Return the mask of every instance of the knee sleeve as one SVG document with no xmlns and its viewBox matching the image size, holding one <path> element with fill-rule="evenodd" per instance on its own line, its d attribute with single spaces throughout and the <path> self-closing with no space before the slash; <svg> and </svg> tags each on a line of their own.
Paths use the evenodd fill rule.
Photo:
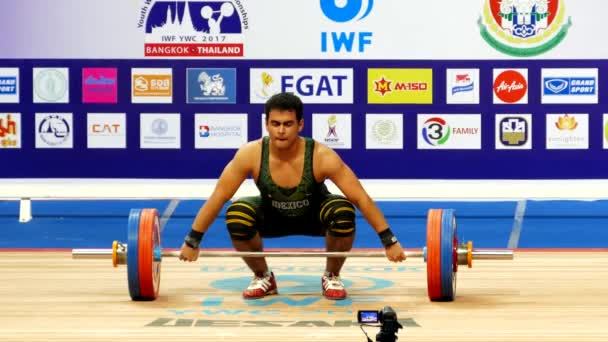
<svg viewBox="0 0 608 342">
<path fill-rule="evenodd" d="M 327 200 L 321 205 L 320 216 L 320 220 L 323 226 L 329 235 L 337 237 L 349 237 L 355 234 L 355 209 L 352 203 L 344 198 L 338 197 L 340 198 L 334 198 Z"/>
<path fill-rule="evenodd" d="M 256 219 L 257 215 L 255 207 L 253 205 L 243 201 L 236 201 L 227 208 L 226 217 L 226 224 L 230 235 L 233 240 L 239 240 L 243 241 L 250 240 L 257 234 Z"/>
</svg>

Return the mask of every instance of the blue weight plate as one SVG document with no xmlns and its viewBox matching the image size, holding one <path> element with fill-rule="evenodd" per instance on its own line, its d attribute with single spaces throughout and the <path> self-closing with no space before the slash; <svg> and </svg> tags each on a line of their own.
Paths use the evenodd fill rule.
<svg viewBox="0 0 608 342">
<path fill-rule="evenodd" d="M 131 209 L 128 220 L 128 235 L 127 258 L 127 271 L 129 292 L 132 300 L 138 300 L 140 297 L 139 266 L 139 251 L 138 247 L 139 241 L 139 228 L 141 209 Z"/>
<path fill-rule="evenodd" d="M 456 236 L 456 226 L 455 211 L 452 209 L 443 209 L 442 217 L 441 252 L 441 283 L 443 300 L 450 301 L 454 299 L 456 291 L 456 274 L 454 271 L 454 239 Z"/>
</svg>

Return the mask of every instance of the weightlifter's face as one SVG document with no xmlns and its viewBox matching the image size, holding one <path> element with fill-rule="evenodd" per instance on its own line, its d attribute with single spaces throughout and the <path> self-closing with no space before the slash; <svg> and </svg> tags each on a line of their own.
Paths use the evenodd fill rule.
<svg viewBox="0 0 608 342">
<path fill-rule="evenodd" d="M 303 119 L 298 122 L 297 120 L 295 111 L 285 110 L 271 110 L 267 118 L 266 127 L 272 144 L 280 149 L 286 149 L 291 147 L 297 140 L 300 132 L 303 128 Z"/>
</svg>

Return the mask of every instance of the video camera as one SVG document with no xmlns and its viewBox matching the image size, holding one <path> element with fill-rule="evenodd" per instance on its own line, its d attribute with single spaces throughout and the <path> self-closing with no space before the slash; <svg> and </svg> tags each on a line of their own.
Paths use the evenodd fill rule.
<svg viewBox="0 0 608 342">
<path fill-rule="evenodd" d="M 389 306 L 385 306 L 381 311 L 358 310 L 358 324 L 365 325 L 380 324 L 381 331 L 376 336 L 376 342 L 394 342 L 398 339 L 396 335 L 399 329 L 404 328 L 398 321 L 396 312 Z M 368 336 L 368 340 L 371 341 L 369 338 Z"/>
</svg>

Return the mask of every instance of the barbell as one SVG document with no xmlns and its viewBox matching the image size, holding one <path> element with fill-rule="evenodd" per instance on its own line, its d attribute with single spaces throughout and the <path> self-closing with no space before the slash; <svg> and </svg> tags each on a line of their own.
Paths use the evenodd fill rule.
<svg viewBox="0 0 608 342">
<path fill-rule="evenodd" d="M 161 247 L 159 215 L 157 209 L 131 209 L 128 220 L 128 243 L 114 241 L 111 249 L 72 249 L 73 259 L 88 259 L 111 258 L 113 266 L 127 265 L 128 286 L 131 299 L 135 301 L 157 299 L 159 291 L 162 257 L 179 257 L 180 251 L 163 251 Z M 473 259 L 484 260 L 513 260 L 513 250 L 475 250 L 472 242 L 459 243 L 457 235 L 455 211 L 451 209 L 429 209 L 427 219 L 427 245 L 419 252 L 405 251 L 406 258 L 422 257 L 427 264 L 427 282 L 428 296 L 431 301 L 453 301 L 456 293 L 456 276 L 459 265 L 466 265 L 471 269 Z M 385 257 L 384 251 L 372 252 L 355 251 L 347 252 L 256 252 L 200 251 L 199 256 L 204 258 L 215 257 Z"/>
</svg>

